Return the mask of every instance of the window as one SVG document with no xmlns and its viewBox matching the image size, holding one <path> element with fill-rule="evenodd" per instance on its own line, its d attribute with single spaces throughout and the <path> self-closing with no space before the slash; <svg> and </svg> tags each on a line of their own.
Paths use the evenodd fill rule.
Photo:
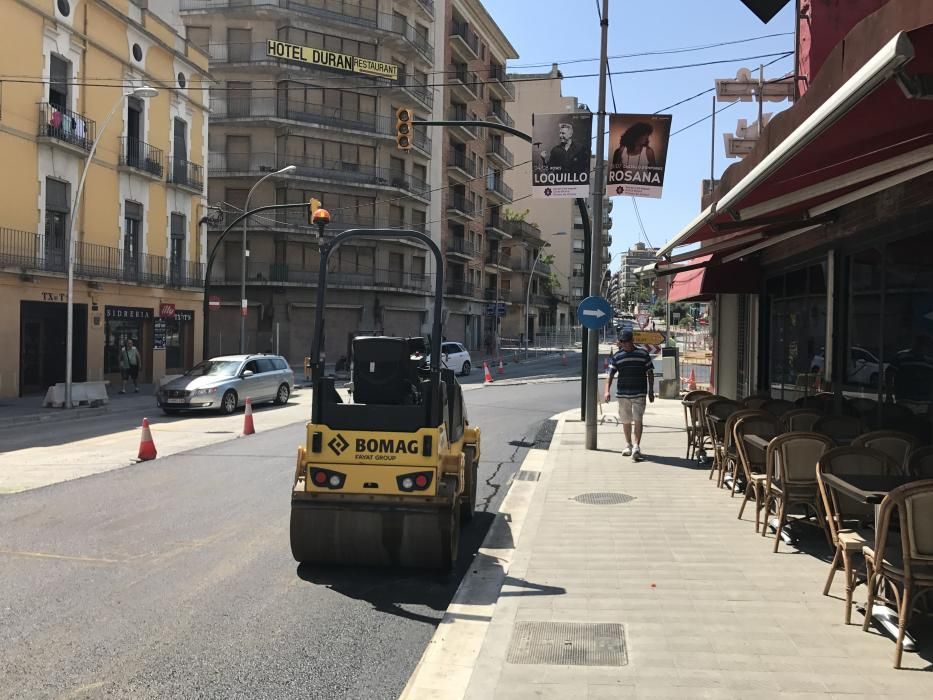
<svg viewBox="0 0 933 700">
<path fill-rule="evenodd" d="M 183 214 L 171 213 L 170 263 L 171 280 L 176 284 L 184 282 L 185 258 L 185 242 L 186 218 Z"/>
<path fill-rule="evenodd" d="M 126 152 L 126 164 L 135 167 L 145 167 L 146 155 L 143 145 L 143 112 L 144 106 L 142 100 L 130 96 L 127 100 L 127 129 Z"/>
<path fill-rule="evenodd" d="M 210 27 L 187 26 L 186 31 L 187 40 L 192 44 L 202 49 L 206 52 L 208 50 L 210 39 Z"/>
<path fill-rule="evenodd" d="M 46 187 L 45 235 L 44 248 L 46 269 L 52 270 L 63 271 L 67 270 L 67 253 L 68 221 L 70 210 L 70 186 L 67 182 L 46 178 Z"/>
<path fill-rule="evenodd" d="M 246 171 L 250 169 L 251 140 L 249 136 L 226 135 L 226 139 L 225 150 L 227 163 L 226 163 L 228 171 Z"/>
<path fill-rule="evenodd" d="M 143 208 L 141 204 L 127 200 L 124 204 L 124 226 L 123 259 L 124 279 L 134 280 L 138 277 Z"/>
<path fill-rule="evenodd" d="M 404 274 L 404 255 L 400 253 L 389 252 L 389 268 L 388 275 L 390 283 L 398 286 L 402 285 Z"/>
<path fill-rule="evenodd" d="M 573 240 L 573 252 L 584 252 L 585 248 L 584 247 L 584 241 L 580 240 Z"/>
<path fill-rule="evenodd" d="M 70 62 L 56 55 L 51 54 L 50 61 L 49 104 L 61 110 L 65 110 L 69 109 L 69 86 L 71 74 L 71 66 Z"/>
<path fill-rule="evenodd" d="M 270 358 L 263 358 L 256 360 L 260 373 L 269 373 L 277 371 L 278 369 L 274 361 Z"/>
<path fill-rule="evenodd" d="M 390 159 L 390 170 L 392 185 L 398 187 L 406 187 L 405 172 L 405 162 L 403 159 L 392 156 Z"/>
<path fill-rule="evenodd" d="M 392 228 L 405 228 L 405 223 L 404 208 L 396 205 L 390 205 L 389 210 L 389 226 Z"/>
<path fill-rule="evenodd" d="M 426 272 L 426 258 L 419 255 L 417 255 L 412 257 L 412 274 L 417 275 L 424 276 Z"/>
<path fill-rule="evenodd" d="M 412 220 L 412 228 L 417 231 L 423 232 L 427 232 L 426 217 L 426 212 L 412 208 L 411 214 Z"/>
<path fill-rule="evenodd" d="M 229 61 L 246 62 L 250 61 L 251 55 L 251 29 L 242 29 L 228 28 L 227 33 L 228 57 Z"/>
<path fill-rule="evenodd" d="M 227 81 L 227 104 L 228 116 L 233 117 L 249 117 L 251 112 L 250 108 L 251 82 L 233 81 Z"/>
<path fill-rule="evenodd" d="M 422 187 L 427 188 L 427 167 L 417 163 L 412 163 L 412 176 L 414 180 L 414 185 L 417 187 Z"/>
</svg>

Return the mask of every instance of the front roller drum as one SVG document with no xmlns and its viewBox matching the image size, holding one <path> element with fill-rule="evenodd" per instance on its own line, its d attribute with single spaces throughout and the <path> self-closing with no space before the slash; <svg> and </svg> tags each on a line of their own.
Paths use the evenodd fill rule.
<svg viewBox="0 0 933 700">
<path fill-rule="evenodd" d="M 394 566 L 450 569 L 456 561 L 459 537 L 459 509 L 448 504 L 438 508 L 418 508 L 350 503 L 338 504 L 332 502 L 292 501 L 290 538 L 293 557 L 298 563 L 377 566 Z"/>
</svg>

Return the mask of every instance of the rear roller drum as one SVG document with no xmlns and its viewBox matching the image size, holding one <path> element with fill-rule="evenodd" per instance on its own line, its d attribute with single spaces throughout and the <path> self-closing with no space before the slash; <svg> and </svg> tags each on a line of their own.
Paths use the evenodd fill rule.
<svg viewBox="0 0 933 700">
<path fill-rule="evenodd" d="M 469 523 L 473 518 L 476 506 L 478 478 L 478 466 L 476 456 L 476 447 L 467 445 L 464 449 L 465 461 L 464 470 L 466 482 L 460 504 L 460 519 L 462 523 Z"/>
</svg>

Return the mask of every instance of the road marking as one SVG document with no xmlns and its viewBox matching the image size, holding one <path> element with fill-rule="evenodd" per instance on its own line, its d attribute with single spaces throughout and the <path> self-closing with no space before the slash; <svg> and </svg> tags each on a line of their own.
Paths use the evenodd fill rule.
<svg viewBox="0 0 933 700">
<path fill-rule="evenodd" d="M 123 560 L 89 557 L 62 555 L 39 552 L 8 550 L 0 550 L 0 555 L 14 556 L 71 561 L 91 563 L 97 563 L 116 564 L 125 562 Z"/>
</svg>

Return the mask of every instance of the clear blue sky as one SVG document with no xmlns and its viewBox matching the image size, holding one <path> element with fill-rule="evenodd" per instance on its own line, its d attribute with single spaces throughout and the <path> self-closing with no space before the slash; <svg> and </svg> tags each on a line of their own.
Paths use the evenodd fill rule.
<svg viewBox="0 0 933 700">
<path fill-rule="evenodd" d="M 791 34 L 756 41 L 673 54 L 610 59 L 612 72 L 757 56 L 793 50 L 793 1 L 765 25 L 738 0 L 656 0 L 652 2 L 610 0 L 608 56 L 693 47 L 779 33 Z M 508 65 L 522 72 L 546 71 L 553 61 L 562 65 L 564 95 L 575 95 L 595 112 L 598 102 L 598 77 L 569 78 L 573 75 L 598 73 L 598 60 L 580 63 L 561 63 L 568 60 L 599 58 L 600 40 L 596 0 L 482 0 L 521 57 Z M 701 180 L 709 177 L 711 126 L 709 119 L 671 138 L 662 200 L 638 199 L 638 205 L 649 241 L 658 247 L 673 236 L 699 212 Z M 715 79 L 734 77 L 740 67 L 754 68 L 775 58 L 763 58 L 676 70 L 629 75 L 617 74 L 613 79 L 618 112 L 651 113 L 715 85 Z M 614 201 L 611 255 L 615 255 L 642 239 L 630 197 L 616 197 Z M 725 159 L 722 133 L 734 133 L 737 119 L 744 118 L 751 124 L 757 117 L 756 102 L 735 104 L 717 115 L 715 168 L 716 178 L 733 160 Z M 711 113 L 713 92 L 669 110 L 673 115 L 673 132 Z M 765 69 L 765 79 L 774 79 L 794 70 L 792 55 Z M 775 113 L 790 106 L 790 102 L 765 103 L 765 111 Z M 614 111 L 607 86 L 607 111 Z M 533 69 L 529 64 L 548 64 Z M 528 159 L 517 153 L 516 161 Z M 720 109 L 730 103 L 718 103 Z"/>
</svg>

